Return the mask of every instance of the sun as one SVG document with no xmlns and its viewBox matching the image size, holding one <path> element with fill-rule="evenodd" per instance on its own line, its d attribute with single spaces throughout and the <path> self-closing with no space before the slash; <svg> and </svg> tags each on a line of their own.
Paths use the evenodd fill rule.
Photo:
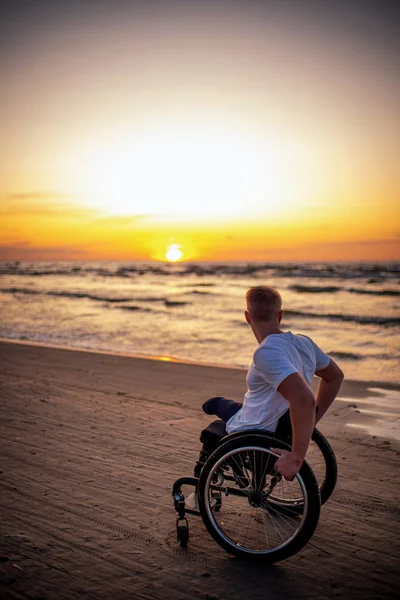
<svg viewBox="0 0 400 600">
<path fill-rule="evenodd" d="M 181 259 L 183 255 L 182 251 L 180 249 L 180 245 L 178 244 L 172 244 L 168 246 L 167 251 L 165 255 L 166 259 L 171 262 L 175 262 Z"/>
</svg>

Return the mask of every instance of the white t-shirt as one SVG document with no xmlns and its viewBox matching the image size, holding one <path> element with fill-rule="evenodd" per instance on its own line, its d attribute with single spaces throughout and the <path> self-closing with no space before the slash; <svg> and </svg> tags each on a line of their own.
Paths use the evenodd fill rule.
<svg viewBox="0 0 400 600">
<path fill-rule="evenodd" d="M 303 335 L 296 335 L 288 332 L 279 334 L 271 334 L 261 342 L 254 354 L 246 379 L 248 389 L 244 398 L 243 407 L 232 417 L 227 422 L 226 429 L 228 433 L 251 429 L 257 429 L 275 431 L 280 417 L 289 409 L 289 403 L 277 390 L 282 381 L 292 374 L 298 372 L 302 375 L 306 382 L 310 385 L 315 372 L 328 366 L 330 359 L 311 339 Z"/>
</svg>

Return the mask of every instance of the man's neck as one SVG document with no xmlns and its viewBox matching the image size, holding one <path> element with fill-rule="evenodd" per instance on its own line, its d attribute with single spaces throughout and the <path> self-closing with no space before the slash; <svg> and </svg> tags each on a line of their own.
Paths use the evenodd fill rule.
<svg viewBox="0 0 400 600">
<path fill-rule="evenodd" d="M 280 329 L 280 325 L 275 323 L 261 322 L 254 326 L 253 327 L 253 332 L 256 338 L 259 343 L 272 334 L 278 334 L 285 333 Z"/>
</svg>

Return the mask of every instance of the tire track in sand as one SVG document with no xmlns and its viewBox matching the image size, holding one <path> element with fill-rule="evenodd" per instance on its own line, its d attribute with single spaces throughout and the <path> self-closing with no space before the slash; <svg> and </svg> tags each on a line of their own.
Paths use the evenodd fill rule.
<svg viewBox="0 0 400 600">
<path fill-rule="evenodd" d="M 111 523 L 77 510 L 57 504 L 47 499 L 33 495 L 8 484 L 0 481 L 0 486 L 5 490 L 29 501 L 34 502 L 48 508 L 70 515 L 91 525 L 93 528 L 112 533 L 117 533 L 126 538 L 133 538 L 144 544 L 153 546 L 164 553 L 167 551 L 170 556 L 182 558 L 186 561 L 199 564 L 206 567 L 221 570 L 226 567 L 226 562 L 215 558 L 211 559 L 203 555 L 189 551 L 180 547 L 173 548 L 168 534 L 163 544 L 154 537 L 123 526 L 119 524 Z M 26 514 L 34 516 L 44 516 L 34 511 L 22 511 Z M 46 513 L 46 520 L 58 521 L 51 519 Z M 18 507 L 19 512 L 22 512 L 21 507 Z"/>
</svg>

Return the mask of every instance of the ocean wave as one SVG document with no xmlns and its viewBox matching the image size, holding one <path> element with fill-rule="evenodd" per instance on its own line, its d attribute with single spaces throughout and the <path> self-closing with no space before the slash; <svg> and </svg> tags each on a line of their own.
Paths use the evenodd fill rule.
<svg viewBox="0 0 400 600">
<path fill-rule="evenodd" d="M 182 306 L 190 304 L 189 302 L 180 301 L 168 300 L 167 299 L 163 301 L 165 306 L 170 307 Z"/>
<path fill-rule="evenodd" d="M 298 284 L 289 286 L 289 289 L 295 291 L 299 293 L 334 293 L 339 291 L 343 291 L 351 293 L 360 294 L 380 296 L 387 296 L 400 297 L 400 290 L 387 289 L 377 290 L 370 290 L 358 288 L 345 288 L 341 286 L 310 286 Z"/>
<path fill-rule="evenodd" d="M 0 288 L 0 293 L 50 296 L 55 297 L 75 299 L 88 299 L 93 301 L 114 304 L 123 304 L 129 302 L 162 302 L 167 308 L 180 307 L 192 304 L 191 302 L 180 300 L 176 300 L 163 297 L 149 296 L 140 298 L 104 296 L 92 294 L 84 292 L 74 292 L 47 290 L 37 290 L 26 288 L 11 287 L 9 288 Z M 302 318 L 335 320 L 345 322 L 353 322 L 368 325 L 378 325 L 387 326 L 400 324 L 400 317 L 393 316 L 359 315 L 328 313 L 327 314 L 303 311 L 291 310 L 284 310 L 285 316 Z M 190 294 L 195 292 L 186 292 Z"/>
<path fill-rule="evenodd" d="M 142 297 L 134 299 L 137 301 L 144 302 L 163 302 L 167 299 L 164 297 L 146 296 L 147 297 Z"/>
<path fill-rule="evenodd" d="M 79 268 L 79 271 L 70 269 L 55 269 L 51 270 L 45 269 L 42 270 L 38 269 L 31 269 L 29 268 L 25 269 L 13 268 L 5 267 L 3 264 L 0 268 L 0 274 L 3 275 L 33 276 L 58 275 L 66 275 L 66 276 L 79 274 L 81 270 Z"/>
<path fill-rule="evenodd" d="M 383 296 L 392 296 L 396 297 L 400 296 L 400 291 L 398 290 L 387 289 L 379 290 L 367 290 L 354 288 L 350 288 L 348 291 L 353 293 L 360 294 L 372 295 Z"/>
<path fill-rule="evenodd" d="M 351 352 L 341 351 L 331 351 L 327 353 L 330 357 L 340 360 L 363 360 L 367 359 L 392 360 L 396 360 L 400 359 L 398 355 L 393 355 L 385 353 L 373 354 L 359 354 Z"/>
<path fill-rule="evenodd" d="M 283 314 L 295 317 L 302 317 L 320 319 L 336 320 L 346 322 L 353 322 L 368 325 L 380 325 L 384 326 L 395 325 L 400 325 L 400 317 L 372 316 L 350 315 L 330 313 L 326 314 L 289 310 L 285 310 Z"/>
<path fill-rule="evenodd" d="M 207 282 L 200 282 L 192 284 L 194 285 L 192 286 L 196 287 L 212 287 L 216 285 L 215 283 Z"/>
<path fill-rule="evenodd" d="M 76 276 L 95 275 L 103 277 L 135 277 L 145 275 L 155 275 L 181 277 L 188 275 L 194 275 L 199 277 L 224 275 L 239 276 L 252 276 L 270 278 L 276 277 L 332 279 L 364 279 L 372 283 L 379 283 L 386 280 L 398 281 L 400 274 L 400 263 L 302 263 L 298 264 L 288 263 L 251 262 L 241 263 L 147 263 L 119 264 L 113 263 L 100 265 L 93 263 L 78 264 L 48 263 L 42 265 L 38 263 L 16 263 L 0 263 L 0 274 L 7 275 L 47 276 L 55 275 Z M 214 285 L 209 283 L 199 284 L 196 285 Z"/>
<path fill-rule="evenodd" d="M 32 290 L 23 288 L 2 288 L 1 290 L 0 288 L 0 293 L 18 293 L 25 294 L 40 295 L 44 293 L 36 290 Z"/>
<path fill-rule="evenodd" d="M 176 300 L 172 300 L 162 297 L 153 297 L 133 298 L 129 297 L 121 298 L 117 297 L 99 296 L 82 292 L 61 292 L 49 290 L 45 291 L 39 290 L 34 290 L 26 288 L 13 288 L 0 288 L 0 293 L 5 293 L 48 296 L 69 298 L 74 299 L 86 299 L 113 304 L 120 304 L 133 301 L 138 302 L 163 302 L 166 307 L 171 307 L 184 306 L 192 303 L 191 302 Z M 132 306 L 125 307 L 120 307 L 129 310 L 144 310 L 144 307 Z"/>
<path fill-rule="evenodd" d="M 301 293 L 330 293 L 339 291 L 344 288 L 337 286 L 313 286 L 297 285 L 293 285 L 288 288 L 294 291 Z"/>
<path fill-rule="evenodd" d="M 361 360 L 368 357 L 362 355 L 349 352 L 339 351 L 330 351 L 332 352 L 328 352 L 328 355 L 336 359 L 344 359 Z"/>
<path fill-rule="evenodd" d="M 122 310 L 133 311 L 137 311 L 152 312 L 152 309 L 140 306 L 132 305 L 128 306 L 119 306 L 118 308 Z"/>
<path fill-rule="evenodd" d="M 88 299 L 96 301 L 106 302 L 113 303 L 121 303 L 133 300 L 130 298 L 125 298 L 107 297 L 99 296 L 81 292 L 67 292 L 49 291 L 33 290 L 25 288 L 2 288 L 0 291 L 2 293 L 18 293 L 32 295 L 45 295 L 50 296 L 70 298 L 77 299 Z"/>
</svg>

